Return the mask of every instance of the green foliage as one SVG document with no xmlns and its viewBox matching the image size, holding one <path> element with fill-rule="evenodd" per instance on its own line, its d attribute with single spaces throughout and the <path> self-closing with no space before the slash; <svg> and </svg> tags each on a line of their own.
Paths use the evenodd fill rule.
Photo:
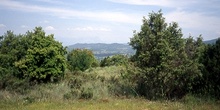
<svg viewBox="0 0 220 110">
<path fill-rule="evenodd" d="M 14 64 L 26 55 L 27 52 L 26 51 L 28 46 L 27 45 L 28 43 L 25 39 L 24 35 L 15 35 L 12 31 L 8 31 L 2 36 L 0 36 L 0 89 L 4 89 L 18 91 L 16 92 L 22 93 L 29 85 L 26 80 L 27 79 L 17 79 L 22 77 L 20 75 L 21 71 L 17 68 L 16 68 Z"/>
<path fill-rule="evenodd" d="M 128 62 L 128 57 L 124 55 L 113 55 L 115 56 L 110 56 L 109 58 L 109 56 L 105 58 L 102 60 L 101 59 L 100 65 L 101 67 L 108 66 L 113 66 L 126 65 L 129 61 Z"/>
<path fill-rule="evenodd" d="M 68 52 L 67 59 L 69 65 L 69 69 L 72 71 L 76 71 L 81 70 L 79 71 L 84 71 L 90 68 L 91 67 L 96 66 L 98 65 L 97 61 L 94 56 L 91 50 L 83 49 L 74 49 L 76 50 L 72 50 L 69 54 Z"/>
<path fill-rule="evenodd" d="M 44 31 L 43 31 L 41 27 L 36 27 L 33 33 L 28 31 L 26 34 L 22 35 L 16 35 L 12 33 L 14 32 L 9 31 L 4 35 L 0 37 L 0 71 L 0 79 L 4 79 L 8 76 L 13 76 L 22 79 L 28 79 L 32 80 L 43 81 L 45 82 L 55 80 L 63 76 L 66 64 L 65 63 L 65 59 L 64 54 L 65 56 L 66 52 L 65 48 L 63 48 L 62 44 L 54 40 L 53 35 L 50 35 L 46 36 Z M 0 82 L 3 83 L 5 82 Z"/>
<path fill-rule="evenodd" d="M 23 36 L 21 35 L 16 35 L 11 31 L 6 31 L 8 32 L 4 35 L 0 37 L 0 79 L 3 78 L 9 74 L 15 75 L 18 71 L 18 69 L 14 66 L 14 62 L 18 61 L 19 60 L 23 57 L 24 57 L 25 53 L 26 53 L 23 48 L 24 46 L 21 41 Z"/>
<path fill-rule="evenodd" d="M 162 15 L 161 10 L 157 13 L 154 12 L 149 14 L 149 19 L 143 18 L 143 24 L 140 32 L 134 32 L 134 37 L 130 39 L 130 44 L 135 50 L 136 48 L 136 53 L 133 58 L 136 62 L 137 66 L 141 68 L 141 70 L 137 76 L 136 79 L 138 85 L 137 88 L 140 94 L 146 97 L 151 99 L 160 98 L 180 98 L 182 97 L 191 90 L 194 79 L 201 76 L 201 73 L 199 69 L 200 65 L 197 55 L 200 50 L 200 44 L 197 45 L 198 42 L 193 40 L 192 38 L 184 39 L 182 38 L 182 34 L 181 30 L 178 26 L 178 24 L 174 22 L 169 24 L 165 23 L 165 19 Z"/>
<path fill-rule="evenodd" d="M 200 84 L 196 84 L 198 85 L 194 86 L 198 89 L 202 89 L 202 94 L 209 95 L 216 98 L 220 99 L 220 62 L 220 39 L 218 39 L 215 44 L 211 45 L 207 45 L 203 54 L 201 55 L 203 55 L 202 59 L 202 63 L 203 63 L 205 68 L 203 70 L 203 78 L 204 79 L 200 80 Z M 201 88 L 198 88 L 199 87 Z"/>
<path fill-rule="evenodd" d="M 41 27 L 36 27 L 38 28 L 35 28 L 34 32 L 28 32 L 26 36 L 26 39 L 31 41 L 29 45 L 27 50 L 27 54 L 20 60 L 16 62 L 15 61 L 15 66 L 23 73 L 21 73 L 24 78 L 28 78 L 32 80 L 34 80 L 46 82 L 51 81 L 55 81 L 64 75 L 65 68 L 66 66 L 65 59 L 64 55 L 66 54 L 66 50 L 62 45 L 62 44 L 54 40 L 53 35 L 48 35 L 46 36 L 44 31 L 43 31 Z"/>
</svg>

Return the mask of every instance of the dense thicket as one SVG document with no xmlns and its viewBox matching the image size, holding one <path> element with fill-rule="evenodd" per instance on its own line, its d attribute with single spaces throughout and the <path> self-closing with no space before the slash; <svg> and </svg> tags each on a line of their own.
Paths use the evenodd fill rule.
<svg viewBox="0 0 220 110">
<path fill-rule="evenodd" d="M 7 31 L 4 35 L 0 36 L 0 89 L 5 88 L 9 85 L 10 86 L 18 86 L 12 84 L 16 82 L 20 79 L 17 78 L 20 78 L 20 74 L 21 72 L 15 67 L 14 63 L 18 61 L 22 58 L 23 58 L 26 53 L 26 49 L 28 42 L 24 42 L 24 37 L 21 35 L 16 35 L 11 31 Z"/>
<path fill-rule="evenodd" d="M 214 97 L 220 99 L 220 39 L 218 39 L 215 44 L 211 45 L 206 45 L 206 47 L 204 53 L 202 55 L 201 61 L 204 65 L 204 68 L 202 70 L 203 75 L 202 79 L 198 80 L 200 81 L 200 83 L 195 85 L 195 89 L 198 89 L 200 93 Z"/>
<path fill-rule="evenodd" d="M 67 58 L 69 69 L 72 71 L 76 71 L 80 70 L 81 71 L 85 71 L 85 70 L 90 68 L 91 67 L 98 66 L 98 63 L 94 56 L 94 55 L 91 50 L 85 49 L 73 49 L 72 51 L 68 53 Z"/>
<path fill-rule="evenodd" d="M 36 27 L 33 32 L 28 31 L 26 34 L 22 35 L 16 35 L 12 33 L 14 32 L 8 31 L 5 35 L 1 36 L 0 51 L 1 51 L 0 56 L 1 62 L 0 66 L 1 72 L 1 78 L 3 79 L 8 75 L 16 77 L 22 79 L 27 79 L 31 81 L 35 80 L 39 82 L 44 81 L 42 82 L 52 81 L 56 80 L 64 75 L 64 71 L 66 66 L 66 62 L 65 58 L 66 50 L 62 45 L 61 43 L 54 40 L 53 35 L 47 35 L 47 37 L 44 31 L 43 31 L 41 27 Z"/>
<path fill-rule="evenodd" d="M 62 44 L 54 40 L 53 35 L 48 35 L 46 36 L 44 31 L 43 31 L 41 27 L 36 27 L 38 28 L 35 28 L 34 32 L 30 32 L 26 34 L 27 39 L 31 40 L 31 42 L 28 47 L 27 53 L 24 58 L 23 58 L 17 62 L 15 62 L 15 66 L 22 72 L 23 77 L 27 77 L 31 79 L 31 80 L 44 81 L 52 81 L 56 80 L 64 75 L 65 67 L 66 67 L 66 63 L 64 55 L 66 54 L 66 50 L 62 45 Z"/>
<path fill-rule="evenodd" d="M 155 98 L 179 98 L 183 96 L 191 90 L 193 84 L 195 79 L 201 76 L 200 66 L 202 66 L 199 60 L 199 54 L 201 49 L 202 43 L 201 37 L 195 42 L 191 37 L 184 40 L 181 30 L 175 22 L 167 24 L 164 17 L 162 15 L 161 11 L 157 12 L 158 13 L 153 12 L 149 14 L 149 19 L 144 18 L 143 21 L 140 32 L 134 32 L 134 37 L 130 41 L 130 45 L 137 51 L 133 58 L 137 64 L 137 66 L 142 69 L 137 76 L 136 81 L 138 86 L 137 89 L 140 94 L 150 99 Z"/>
<path fill-rule="evenodd" d="M 19 69 L 15 68 L 14 63 L 19 60 L 26 54 L 24 46 L 25 44 L 22 43 L 23 39 L 21 35 L 16 35 L 11 31 L 6 31 L 8 32 L 4 35 L 0 37 L 0 78 L 2 78 L 7 75 L 10 74 L 17 74 L 18 70 Z"/>
</svg>

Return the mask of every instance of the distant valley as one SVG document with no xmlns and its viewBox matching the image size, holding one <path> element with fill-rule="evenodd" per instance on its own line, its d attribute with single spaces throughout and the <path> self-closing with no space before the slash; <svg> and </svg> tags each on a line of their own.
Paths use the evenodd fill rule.
<svg viewBox="0 0 220 110">
<path fill-rule="evenodd" d="M 76 43 L 78 44 L 71 45 L 67 47 L 67 50 L 70 51 L 73 49 L 87 49 L 92 50 L 96 58 L 99 59 L 99 60 L 104 58 L 105 57 L 114 55 L 118 54 L 129 55 L 127 56 L 133 55 L 135 54 L 135 50 L 133 50 L 131 46 L 127 44 L 114 43 L 110 44 L 102 43 Z M 212 39 L 214 40 L 209 40 L 203 42 L 206 44 L 213 44 L 218 40 L 216 39 Z"/>
<path fill-rule="evenodd" d="M 113 44 L 97 43 L 79 43 L 72 45 L 68 46 L 67 50 L 70 51 L 73 49 L 87 49 L 92 50 L 96 58 L 101 59 L 103 59 L 105 57 L 114 55 L 118 54 L 129 55 L 129 56 L 134 54 L 135 52 L 130 45 L 126 44 L 112 43 Z"/>
</svg>

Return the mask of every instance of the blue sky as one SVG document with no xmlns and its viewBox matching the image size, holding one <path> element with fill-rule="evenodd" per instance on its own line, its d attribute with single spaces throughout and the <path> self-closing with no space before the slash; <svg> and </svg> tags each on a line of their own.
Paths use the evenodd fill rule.
<svg viewBox="0 0 220 110">
<path fill-rule="evenodd" d="M 149 13 L 153 11 L 156 12 L 161 9 L 167 22 L 177 22 L 182 29 L 185 38 L 191 35 L 197 38 L 201 33 L 204 40 L 208 40 L 220 37 L 220 0 L 0 0 L 0 35 L 3 35 L 7 30 L 11 30 L 18 34 L 23 34 L 29 30 L 33 30 L 37 26 L 43 27 L 47 34 L 54 34 L 56 40 L 62 42 L 65 46 L 77 43 L 128 43 L 133 34 L 133 30 L 139 31 L 142 21 L 143 16 L 147 17 Z"/>
</svg>

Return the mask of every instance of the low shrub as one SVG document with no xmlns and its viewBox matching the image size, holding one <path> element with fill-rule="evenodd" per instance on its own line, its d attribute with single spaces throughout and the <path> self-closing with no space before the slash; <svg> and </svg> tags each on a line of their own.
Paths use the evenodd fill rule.
<svg viewBox="0 0 220 110">
<path fill-rule="evenodd" d="M 93 97 L 93 89 L 91 88 L 82 88 L 82 92 L 80 98 L 81 99 L 92 99 Z"/>
</svg>

